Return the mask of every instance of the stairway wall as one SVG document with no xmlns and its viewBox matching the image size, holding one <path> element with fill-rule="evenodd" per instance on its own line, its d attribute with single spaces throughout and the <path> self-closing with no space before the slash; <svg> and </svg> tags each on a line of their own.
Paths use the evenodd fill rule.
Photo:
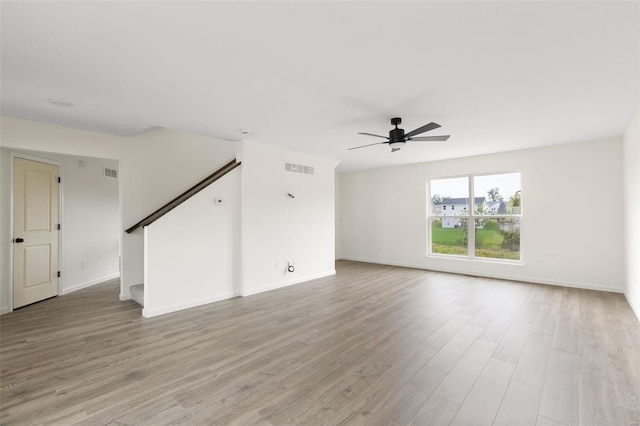
<svg viewBox="0 0 640 426">
<path fill-rule="evenodd" d="M 144 254 L 145 283 L 143 316 L 150 317 L 225 299 L 239 295 L 240 185 L 240 169 L 235 169 L 150 225 L 144 228 L 145 243 Z"/>
</svg>

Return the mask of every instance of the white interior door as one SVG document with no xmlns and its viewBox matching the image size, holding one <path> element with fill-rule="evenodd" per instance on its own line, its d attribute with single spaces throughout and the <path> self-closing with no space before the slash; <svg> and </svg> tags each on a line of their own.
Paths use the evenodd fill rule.
<svg viewBox="0 0 640 426">
<path fill-rule="evenodd" d="M 59 166 L 15 157 L 14 163 L 13 268 L 13 309 L 58 295 L 58 251 L 59 197 Z"/>
</svg>

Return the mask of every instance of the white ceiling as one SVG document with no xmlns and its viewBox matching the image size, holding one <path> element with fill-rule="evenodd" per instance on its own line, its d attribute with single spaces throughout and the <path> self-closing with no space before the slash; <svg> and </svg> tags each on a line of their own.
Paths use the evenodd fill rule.
<svg viewBox="0 0 640 426">
<path fill-rule="evenodd" d="M 352 170 L 473 155 L 546 145 L 621 136 L 638 106 L 639 78 L 639 2 L 384 2 L 2 2 L 2 114 L 119 135 L 133 135 L 156 125 L 233 140 L 242 139 L 238 129 L 250 129 L 254 141 L 341 159 L 339 170 Z M 412 143 L 393 155 L 385 145 L 350 151 L 346 148 L 380 141 L 356 132 L 387 133 L 393 116 L 401 116 L 406 132 L 434 120 L 443 127 L 425 135 L 452 134 L 448 142 Z M 71 108 L 55 107 L 46 101 L 53 98 L 75 103 Z"/>
</svg>

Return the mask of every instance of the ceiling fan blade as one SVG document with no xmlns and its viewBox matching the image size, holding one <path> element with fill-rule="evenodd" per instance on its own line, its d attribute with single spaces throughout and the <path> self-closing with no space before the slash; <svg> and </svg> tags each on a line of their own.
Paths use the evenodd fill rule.
<svg viewBox="0 0 640 426">
<path fill-rule="evenodd" d="M 443 135 L 441 136 L 436 136 L 420 137 L 410 138 L 407 140 L 414 141 L 447 141 L 450 137 L 450 135 Z"/>
<path fill-rule="evenodd" d="M 361 148 L 376 145 L 385 144 L 388 142 L 381 142 L 377 143 L 371 144 L 360 146 L 349 148 L 347 149 L 350 150 L 357 149 Z"/>
<path fill-rule="evenodd" d="M 378 135 L 369 133 L 357 133 L 361 135 L 366 135 L 371 136 L 383 138 L 388 140 L 389 138 L 385 136 Z"/>
<path fill-rule="evenodd" d="M 400 148 L 392 148 L 391 153 L 392 151 L 392 153 L 400 150 Z"/>
<path fill-rule="evenodd" d="M 412 131 L 406 134 L 405 133 L 405 137 L 409 138 L 416 135 L 441 127 L 439 124 L 431 122 L 432 123 L 427 124 Z"/>
</svg>

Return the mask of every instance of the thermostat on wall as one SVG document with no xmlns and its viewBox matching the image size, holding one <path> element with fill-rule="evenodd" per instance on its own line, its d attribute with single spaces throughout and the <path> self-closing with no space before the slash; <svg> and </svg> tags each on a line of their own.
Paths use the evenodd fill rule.
<svg viewBox="0 0 640 426">
<path fill-rule="evenodd" d="M 224 203 L 224 202 L 223 198 L 215 198 L 215 205 L 223 205 Z"/>
</svg>

